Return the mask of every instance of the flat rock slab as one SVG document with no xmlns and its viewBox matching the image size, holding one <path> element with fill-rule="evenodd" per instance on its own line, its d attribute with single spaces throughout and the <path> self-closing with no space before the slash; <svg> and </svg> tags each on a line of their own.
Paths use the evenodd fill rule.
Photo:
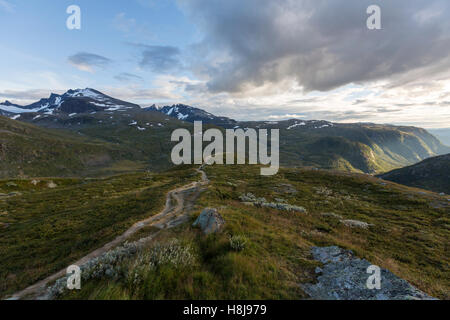
<svg viewBox="0 0 450 320">
<path fill-rule="evenodd" d="M 399 278 L 389 271 L 385 269 L 381 269 L 381 289 L 369 289 L 366 282 L 373 273 L 368 273 L 367 270 L 372 264 L 366 260 L 355 257 L 352 251 L 333 246 L 334 247 L 313 247 L 312 252 L 315 260 L 322 262 L 325 266 L 316 269 L 316 273 L 321 273 L 316 284 L 303 284 L 302 289 L 314 299 L 319 300 L 435 300 L 434 298 L 417 289 L 404 280 Z"/>
</svg>

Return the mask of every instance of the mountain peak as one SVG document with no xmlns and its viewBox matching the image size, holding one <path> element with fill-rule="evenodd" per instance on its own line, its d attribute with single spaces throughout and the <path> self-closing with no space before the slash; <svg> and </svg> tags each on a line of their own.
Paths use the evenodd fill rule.
<svg viewBox="0 0 450 320">
<path fill-rule="evenodd" d="M 212 114 L 204 110 L 198 108 L 183 104 L 175 104 L 171 106 L 166 106 L 159 108 L 155 106 L 150 107 L 145 110 L 151 110 L 158 111 L 168 116 L 181 120 L 190 122 L 199 121 L 203 121 L 204 123 L 220 125 L 226 127 L 232 127 L 236 125 L 236 121 L 232 119 L 224 117 L 219 117 Z"/>
<path fill-rule="evenodd" d="M 5 102 L 1 103 L 0 104 L 1 106 L 10 107 L 20 107 L 19 105 L 11 103 L 9 100 L 5 100 Z"/>
<path fill-rule="evenodd" d="M 99 99 L 99 97 L 106 97 L 106 95 L 94 89 L 90 88 L 86 88 L 84 89 L 71 89 L 66 92 L 63 96 L 70 97 L 86 97 L 88 98 Z"/>
<path fill-rule="evenodd" d="M 2 110 L 14 113 L 45 113 L 46 115 L 67 114 L 76 114 L 98 112 L 105 111 L 107 112 L 120 111 L 137 108 L 140 106 L 134 104 L 119 100 L 104 94 L 92 88 L 86 88 L 84 89 L 71 89 L 61 95 L 53 93 L 50 94 L 49 98 L 43 98 L 36 102 L 26 106 L 21 106 L 13 105 L 7 100 L 3 106 Z"/>
</svg>

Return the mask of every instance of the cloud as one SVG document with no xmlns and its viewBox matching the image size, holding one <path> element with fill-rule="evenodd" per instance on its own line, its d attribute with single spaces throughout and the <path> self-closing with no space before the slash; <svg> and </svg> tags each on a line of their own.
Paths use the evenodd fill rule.
<svg viewBox="0 0 450 320">
<path fill-rule="evenodd" d="M 169 46 L 146 45 L 140 44 L 131 44 L 141 50 L 141 59 L 139 64 L 143 68 L 149 69 L 153 72 L 158 73 L 168 73 L 175 70 L 179 70 L 181 67 L 181 63 L 179 59 L 180 51 L 177 47 Z"/>
<path fill-rule="evenodd" d="M 44 97 L 48 97 L 50 94 L 50 90 L 46 89 L 31 89 L 27 90 L 4 90 L 0 91 L 0 97 L 1 97 L 0 101 L 5 100 L 12 100 L 12 102 L 23 105 L 29 104 L 33 102 L 37 101 Z M 56 92 L 60 93 L 60 90 L 56 90 Z"/>
<path fill-rule="evenodd" d="M 267 118 L 271 120 L 286 120 L 293 119 L 304 118 L 305 116 L 301 114 L 272 114 L 274 115 L 269 115 Z"/>
<path fill-rule="evenodd" d="M 450 2 L 446 0 L 410 0 L 388 1 L 360 0 L 246 0 L 179 0 L 180 5 L 203 34 L 203 39 L 194 49 L 202 53 L 192 66 L 198 76 L 206 78 L 208 89 L 212 92 L 229 92 L 233 93 L 248 92 L 268 84 L 275 87 L 287 79 L 293 80 L 305 91 L 326 91 L 353 83 L 367 83 L 377 81 L 384 81 L 401 86 L 417 78 L 425 79 L 432 78 L 450 67 L 450 22 Z M 382 30 L 368 30 L 366 26 L 366 7 L 378 2 L 382 11 Z"/>
<path fill-rule="evenodd" d="M 67 58 L 70 64 L 71 64 L 80 70 L 93 73 L 96 68 L 103 68 L 107 66 L 111 61 L 111 60 L 105 57 L 96 54 L 81 52 Z"/>
<path fill-rule="evenodd" d="M 143 81 L 143 78 L 137 75 L 129 73 L 124 72 L 119 74 L 114 77 L 117 80 L 123 82 L 130 82 Z"/>
<path fill-rule="evenodd" d="M 12 4 L 5 0 L 0 0 L 0 9 L 2 9 L 7 12 L 10 13 L 14 12 L 14 6 Z"/>
</svg>

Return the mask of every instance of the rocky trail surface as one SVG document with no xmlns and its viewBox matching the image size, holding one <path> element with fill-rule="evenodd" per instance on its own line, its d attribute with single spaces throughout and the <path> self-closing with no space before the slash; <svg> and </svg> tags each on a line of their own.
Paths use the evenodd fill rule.
<svg viewBox="0 0 450 320">
<path fill-rule="evenodd" d="M 368 269 L 372 264 L 366 260 L 357 258 L 352 251 L 345 250 L 335 246 L 323 248 L 317 247 L 312 249 L 313 258 L 324 264 L 323 268 L 317 268 L 315 273 L 319 274 L 317 283 L 313 284 L 306 284 L 302 285 L 303 290 L 310 295 L 312 299 L 319 300 L 433 300 L 435 299 L 414 287 L 406 281 L 396 276 L 388 270 L 384 269 L 380 269 L 380 288 L 369 289 L 367 285 L 368 279 L 373 273 L 368 273 Z"/>
<path fill-rule="evenodd" d="M 141 229 L 152 226 L 162 230 L 175 227 L 189 220 L 188 214 L 194 205 L 196 199 L 202 190 L 209 182 L 208 177 L 201 167 L 196 171 L 201 174 L 201 180 L 175 189 L 168 192 L 164 209 L 159 213 L 136 223 L 125 232 L 106 244 L 102 247 L 90 253 L 71 265 L 82 266 L 93 260 L 100 257 L 125 241 Z M 8 300 L 17 300 L 24 299 L 28 300 L 41 299 L 46 299 L 46 291 L 50 283 L 66 276 L 66 269 L 64 269 L 42 280 L 11 296 Z M 157 233 L 138 241 L 142 244 L 151 240 Z"/>
</svg>

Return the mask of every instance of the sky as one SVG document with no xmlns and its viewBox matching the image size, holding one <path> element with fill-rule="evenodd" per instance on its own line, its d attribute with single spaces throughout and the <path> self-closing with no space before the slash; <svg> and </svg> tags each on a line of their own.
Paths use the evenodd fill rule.
<svg viewBox="0 0 450 320">
<path fill-rule="evenodd" d="M 0 0 L 0 101 L 7 100 L 19 104 L 27 104 L 48 96 L 51 92 L 62 93 L 70 89 L 91 87 L 115 97 L 145 106 L 183 103 L 204 109 L 215 114 L 241 120 L 317 119 L 338 122 L 368 122 L 418 126 L 426 128 L 450 128 L 450 0 L 170 0 L 92 0 Z M 381 30 L 367 29 L 367 7 L 375 4 L 381 8 Z M 81 30 L 70 30 L 65 26 L 69 15 L 66 11 L 71 4 L 81 8 Z"/>
</svg>

